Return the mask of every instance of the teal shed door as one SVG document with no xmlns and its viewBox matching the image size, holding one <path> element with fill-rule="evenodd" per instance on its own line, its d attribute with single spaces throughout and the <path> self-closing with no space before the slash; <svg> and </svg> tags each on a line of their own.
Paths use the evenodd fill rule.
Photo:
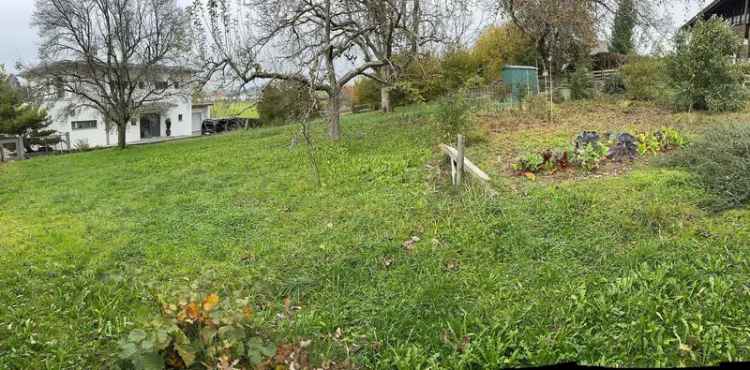
<svg viewBox="0 0 750 370">
<path fill-rule="evenodd" d="M 510 87 L 514 101 L 518 101 L 522 96 L 535 95 L 539 92 L 538 71 L 536 67 L 526 66 L 519 66 L 507 65 L 503 67 L 502 74 L 503 82 L 506 87 Z"/>
</svg>

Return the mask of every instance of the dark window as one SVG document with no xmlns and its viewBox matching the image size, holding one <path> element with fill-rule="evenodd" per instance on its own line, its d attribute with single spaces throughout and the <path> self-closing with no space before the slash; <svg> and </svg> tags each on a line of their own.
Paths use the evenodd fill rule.
<svg viewBox="0 0 750 370">
<path fill-rule="evenodd" d="M 165 81 L 156 81 L 155 84 L 156 89 L 163 90 L 165 90 L 169 88 L 169 83 Z"/>
<path fill-rule="evenodd" d="M 95 129 L 97 126 L 97 121 L 93 120 L 94 121 L 73 121 L 72 124 L 72 129 L 74 130 L 87 129 Z"/>
<path fill-rule="evenodd" d="M 143 81 L 139 81 L 138 84 L 138 88 L 141 89 L 145 89 L 145 83 Z"/>
</svg>

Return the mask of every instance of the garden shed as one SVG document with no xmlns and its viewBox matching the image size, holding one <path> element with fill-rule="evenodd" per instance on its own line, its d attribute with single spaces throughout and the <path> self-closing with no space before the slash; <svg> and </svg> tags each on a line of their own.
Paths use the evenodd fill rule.
<svg viewBox="0 0 750 370">
<path fill-rule="evenodd" d="M 502 71 L 503 84 L 511 89 L 513 100 L 516 101 L 522 97 L 528 95 L 535 95 L 539 93 L 538 68 L 530 66 L 504 65 Z"/>
</svg>

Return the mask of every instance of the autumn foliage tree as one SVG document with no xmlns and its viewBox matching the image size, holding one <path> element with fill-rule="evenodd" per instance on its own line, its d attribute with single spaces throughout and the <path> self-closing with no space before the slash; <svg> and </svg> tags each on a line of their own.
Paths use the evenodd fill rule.
<svg viewBox="0 0 750 370">
<path fill-rule="evenodd" d="M 491 82 L 501 79 L 501 74 L 502 66 L 508 64 L 536 65 L 536 54 L 533 44 L 529 38 L 515 26 L 510 24 L 487 27 L 480 35 L 472 51 L 477 63 L 480 65 L 481 72 L 486 81 Z"/>
</svg>

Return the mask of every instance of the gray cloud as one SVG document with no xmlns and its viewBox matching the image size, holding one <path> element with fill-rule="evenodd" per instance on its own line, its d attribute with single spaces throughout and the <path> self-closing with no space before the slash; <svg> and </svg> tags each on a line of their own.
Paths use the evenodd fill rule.
<svg viewBox="0 0 750 370">
<path fill-rule="evenodd" d="M 35 60 L 37 55 L 39 42 L 36 30 L 31 27 L 31 21 L 34 5 L 34 0 L 0 0 L 0 64 L 4 64 L 8 70 L 14 71 L 16 62 L 31 63 Z"/>
</svg>

